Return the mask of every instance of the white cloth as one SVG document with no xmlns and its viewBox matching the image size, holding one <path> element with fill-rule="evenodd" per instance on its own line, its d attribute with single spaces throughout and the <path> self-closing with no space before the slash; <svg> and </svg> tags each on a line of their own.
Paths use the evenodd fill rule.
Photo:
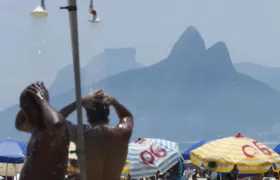
<svg viewBox="0 0 280 180">
<path fill-rule="evenodd" d="M 212 171 L 211 176 L 210 174 L 210 179 L 212 180 L 216 180 L 217 179 L 218 173 L 216 171 Z"/>
<path fill-rule="evenodd" d="M 187 180 L 192 177 L 193 173 L 194 174 L 193 170 L 189 169 L 185 170 L 183 174 L 184 180 Z"/>
</svg>

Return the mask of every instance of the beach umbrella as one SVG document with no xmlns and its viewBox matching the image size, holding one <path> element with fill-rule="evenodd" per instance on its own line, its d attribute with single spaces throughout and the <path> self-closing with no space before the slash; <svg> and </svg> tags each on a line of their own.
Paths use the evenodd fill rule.
<svg viewBox="0 0 280 180">
<path fill-rule="evenodd" d="M 27 147 L 26 143 L 23 142 L 10 139 L 6 139 L 4 140 L 0 140 L 0 162 L 3 163 L 8 163 L 19 164 L 23 163 L 26 155 L 26 147 Z"/>
<path fill-rule="evenodd" d="M 130 162 L 126 162 L 122 171 L 121 178 L 122 179 L 128 179 L 128 177 L 130 173 Z"/>
<path fill-rule="evenodd" d="M 230 172 L 236 166 L 240 174 L 251 174 L 266 173 L 271 167 L 275 171 L 280 171 L 280 156 L 270 148 L 263 144 L 247 137 L 243 137 L 239 132 L 236 136 L 224 138 L 209 142 L 198 148 L 190 152 L 191 162 L 199 167 L 202 163 L 208 169 L 214 170 L 218 172 Z"/>
<path fill-rule="evenodd" d="M 76 145 L 74 144 L 76 143 L 70 142 L 68 150 L 69 150 L 68 157 L 68 159 L 77 159 L 75 160 L 79 159 L 77 157 Z"/>
<path fill-rule="evenodd" d="M 190 160 L 190 152 L 195 149 L 205 144 L 214 140 L 215 139 L 210 139 L 212 140 L 203 140 L 196 143 L 192 145 L 192 146 L 182 153 L 183 158 L 186 160 Z"/>
<path fill-rule="evenodd" d="M 276 153 L 280 154 L 280 144 L 278 144 L 274 149 L 274 150 Z"/>
<path fill-rule="evenodd" d="M 3 139 L 5 140 L 0 140 L 0 175 L 5 176 L 14 176 L 18 174 L 16 173 L 19 173 L 23 165 L 25 158 L 26 154 L 27 144 L 21 141 L 18 141 L 10 139 Z"/>
<path fill-rule="evenodd" d="M 170 169 L 182 159 L 182 157 L 179 151 L 179 147 L 178 143 L 160 139 L 139 138 L 134 142 L 130 143 L 129 146 L 127 160 L 130 164 L 129 168 L 129 172 L 132 179 L 136 179 L 140 178 L 149 177 L 156 175 L 158 171 L 163 173 Z"/>
<path fill-rule="evenodd" d="M 79 166 L 78 165 L 78 161 L 76 147 L 75 143 L 71 142 L 70 142 L 68 150 L 69 150 L 68 157 L 67 172 L 76 172 L 80 170 Z"/>
</svg>

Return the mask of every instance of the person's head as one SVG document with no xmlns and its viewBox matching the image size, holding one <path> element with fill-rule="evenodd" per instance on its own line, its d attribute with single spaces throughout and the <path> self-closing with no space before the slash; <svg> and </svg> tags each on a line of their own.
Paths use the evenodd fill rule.
<svg viewBox="0 0 280 180">
<path fill-rule="evenodd" d="M 225 180 L 231 180 L 231 174 L 229 173 L 227 173 L 224 177 Z"/>
<path fill-rule="evenodd" d="M 20 104 L 21 110 L 22 110 L 25 117 L 26 118 L 27 118 L 30 124 L 35 127 L 40 128 L 44 126 L 43 122 L 40 120 L 42 117 L 42 110 L 32 97 L 31 93 L 28 90 L 28 89 L 31 85 L 27 86 L 22 92 L 20 96 Z M 42 89 L 43 93 L 43 98 L 48 101 L 49 101 L 49 94 L 43 83 L 36 83 L 36 85 L 40 87 Z"/>
<path fill-rule="evenodd" d="M 107 103 L 103 102 L 100 100 L 96 100 L 90 99 L 92 100 L 88 100 L 83 103 L 83 107 L 85 108 L 89 124 L 105 124 L 109 123 L 109 119 L 110 109 L 109 105 Z"/>
<path fill-rule="evenodd" d="M 192 175 L 192 179 L 195 180 L 197 179 L 197 176 L 196 175 Z"/>
</svg>

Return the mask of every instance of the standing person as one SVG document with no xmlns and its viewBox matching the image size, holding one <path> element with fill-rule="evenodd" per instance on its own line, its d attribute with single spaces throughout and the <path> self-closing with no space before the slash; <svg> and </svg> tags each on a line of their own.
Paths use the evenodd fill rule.
<svg viewBox="0 0 280 180">
<path fill-rule="evenodd" d="M 192 180 L 197 180 L 197 176 L 196 175 L 192 175 Z"/>
<path fill-rule="evenodd" d="M 86 111 L 88 121 L 91 126 L 84 126 L 84 136 L 85 146 L 86 166 L 87 180 L 119 180 L 121 175 L 122 170 L 125 164 L 128 148 L 129 141 L 132 134 L 133 126 L 133 117 L 129 110 L 117 100 L 107 94 L 105 94 L 103 90 L 99 90 L 82 98 L 82 104 Z M 28 120 L 18 116 L 16 126 L 19 129 L 26 132 L 31 132 L 32 128 Z M 117 126 L 113 127 L 109 123 L 110 106 L 113 106 L 120 120 Z M 67 121 L 70 134 L 70 141 L 77 143 L 77 125 L 72 124 L 70 121 Z M 59 111 L 66 119 L 76 109 L 76 102 L 74 102 Z"/>
<path fill-rule="evenodd" d="M 88 121 L 91 127 L 84 130 L 85 149 L 86 161 L 86 171 L 88 180 L 119 180 L 121 176 L 121 173 L 126 161 L 129 141 L 132 134 L 133 126 L 133 117 L 129 110 L 117 100 L 107 94 L 102 90 L 101 90 L 89 95 L 82 103 L 84 108 L 85 108 Z M 109 123 L 110 105 L 114 108 L 120 120 L 117 126 L 113 127 Z M 66 117 L 76 109 L 76 104 L 74 101 L 59 112 Z M 71 137 L 71 141 L 77 143 L 77 126 L 68 122 L 68 128 L 70 131 Z"/>
<path fill-rule="evenodd" d="M 132 180 L 131 177 L 131 176 L 132 175 L 128 174 L 127 180 Z"/>
<path fill-rule="evenodd" d="M 27 151 L 27 157 L 23 168 L 20 175 L 20 180 L 65 180 L 66 164 L 68 155 L 69 135 L 66 122 L 64 121 L 64 117 L 59 114 L 49 103 L 49 97 L 48 92 L 43 83 L 38 82 L 30 85 L 24 89 L 20 96 L 20 106 L 21 110 L 16 118 L 28 119 L 28 123 L 24 123 L 31 132 L 31 137 L 28 144 Z"/>
</svg>

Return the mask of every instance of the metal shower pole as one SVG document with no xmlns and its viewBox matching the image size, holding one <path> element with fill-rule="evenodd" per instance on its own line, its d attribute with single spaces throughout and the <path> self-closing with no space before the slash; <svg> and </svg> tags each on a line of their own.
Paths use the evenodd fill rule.
<svg viewBox="0 0 280 180">
<path fill-rule="evenodd" d="M 77 114 L 78 134 L 78 149 L 79 159 L 81 178 L 83 180 L 87 180 L 87 178 L 85 168 L 85 155 L 84 151 L 85 149 L 84 144 L 83 123 L 82 112 L 81 91 L 80 69 L 79 53 L 78 32 L 77 8 L 76 0 L 68 0 L 68 6 L 59 8 L 62 9 L 67 9 L 69 13 L 69 19 L 71 35 L 72 47 L 72 51 L 74 70 L 75 81 L 76 99 Z"/>
<path fill-rule="evenodd" d="M 41 6 L 45 11 L 45 0 L 41 0 Z"/>
</svg>

